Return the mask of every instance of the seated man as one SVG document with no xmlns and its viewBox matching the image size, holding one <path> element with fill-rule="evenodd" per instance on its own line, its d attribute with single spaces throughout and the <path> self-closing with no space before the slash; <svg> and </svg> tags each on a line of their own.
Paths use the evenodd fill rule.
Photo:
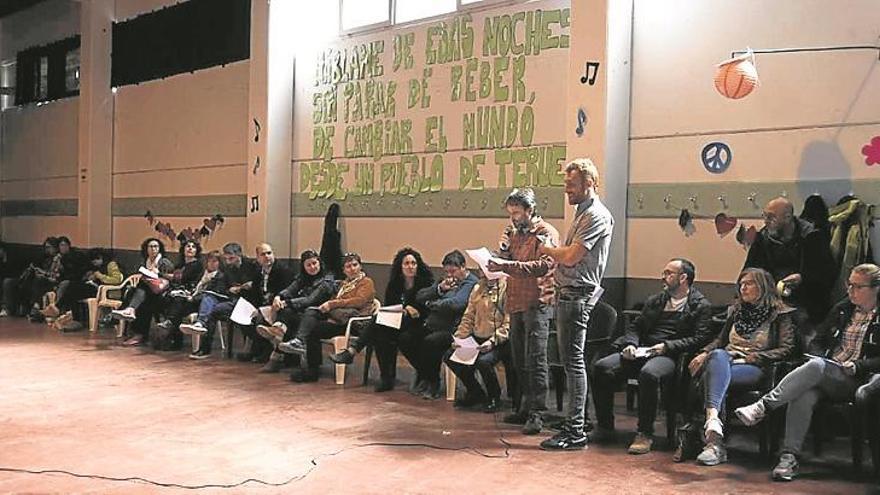
<svg viewBox="0 0 880 495">
<path fill-rule="evenodd" d="M 416 371 L 416 379 L 412 393 L 427 399 L 435 399 L 440 397 L 440 366 L 444 355 L 452 344 L 452 334 L 457 327 L 466 308 L 469 296 L 478 279 L 466 269 L 464 255 L 457 249 L 444 256 L 442 262 L 445 278 L 417 292 L 416 302 L 428 309 L 429 313 L 423 325 L 412 327 L 399 335 L 399 349 Z"/>
<path fill-rule="evenodd" d="M 837 274 L 837 269 L 832 257 L 829 244 L 826 237 L 809 222 L 795 217 L 792 203 L 784 197 L 779 197 L 768 202 L 763 211 L 765 226 L 759 232 L 749 251 L 743 268 L 760 268 L 768 271 L 783 289 L 780 293 L 787 305 L 804 310 L 812 323 L 816 324 L 822 321 L 827 313 L 830 305 L 828 294 Z"/>
<path fill-rule="evenodd" d="M 484 413 L 495 413 L 501 406 L 501 392 L 494 366 L 499 362 L 498 347 L 506 343 L 508 337 L 510 318 L 505 310 L 506 294 L 506 279 L 489 280 L 483 275 L 470 294 L 467 308 L 454 335 L 455 339 L 466 339 L 471 336 L 479 345 L 479 354 L 475 362 L 470 365 L 451 360 L 458 345 L 455 341 L 445 357 L 445 362 L 466 387 L 467 392 L 464 398 L 455 402 L 455 407 L 471 407 L 485 402 Z M 479 371 L 486 388 L 485 392 L 475 377 L 475 371 Z"/>
<path fill-rule="evenodd" d="M 847 287 L 848 297 L 836 305 L 819 328 L 811 346 L 812 355 L 808 361 L 785 376 L 777 386 L 753 404 L 736 409 L 737 416 L 747 425 L 755 425 L 770 411 L 787 405 L 785 432 L 780 458 L 772 473 L 775 481 L 792 481 L 798 474 L 798 458 L 818 400 L 824 398 L 840 401 L 856 399 L 859 403 L 864 402 L 872 389 L 877 387 L 877 375 L 870 376 L 880 370 L 880 317 L 877 310 L 880 305 L 880 267 L 871 263 L 855 266 L 849 276 Z"/>
<path fill-rule="evenodd" d="M 613 396 L 618 383 L 621 379 L 638 377 L 639 387 L 639 417 L 636 437 L 629 448 L 629 454 L 645 454 L 651 450 L 657 409 L 658 391 L 661 384 L 668 391 L 674 382 L 677 358 L 709 343 L 713 337 L 709 325 L 711 318 L 711 304 L 692 284 L 695 276 L 695 267 L 690 261 L 680 258 L 669 260 L 662 273 L 663 291 L 648 298 L 641 313 L 621 337 L 613 343 L 618 352 L 600 359 L 595 365 L 595 387 L 594 396 L 598 425 L 594 438 L 611 437 L 614 431 Z"/>
<path fill-rule="evenodd" d="M 216 300 L 209 302 L 202 301 L 200 308 L 198 319 L 193 325 L 181 325 L 180 330 L 184 333 L 195 333 L 204 334 L 200 341 L 200 348 L 189 356 L 192 359 L 202 360 L 210 356 L 217 322 L 229 320 L 238 298 L 243 297 L 253 304 L 257 306 L 257 298 L 253 290 L 254 280 L 261 267 L 254 261 L 243 256 L 241 244 L 232 242 L 222 246 L 224 263 L 222 269 L 226 285 L 226 294 L 230 299 L 220 301 Z M 201 308 L 210 304 L 210 312 L 203 312 Z"/>
<path fill-rule="evenodd" d="M 257 262 L 259 269 L 253 275 L 251 292 L 254 299 L 248 298 L 256 307 L 272 306 L 276 296 L 288 287 L 293 280 L 294 274 L 285 264 L 276 260 L 272 246 L 267 243 L 262 243 L 257 245 L 255 249 Z M 247 339 L 248 349 L 236 357 L 242 361 L 251 360 L 266 363 L 275 346 L 258 335 L 255 324 L 265 322 L 259 313 L 254 319 L 254 324 L 240 326 L 242 333 Z"/>
</svg>

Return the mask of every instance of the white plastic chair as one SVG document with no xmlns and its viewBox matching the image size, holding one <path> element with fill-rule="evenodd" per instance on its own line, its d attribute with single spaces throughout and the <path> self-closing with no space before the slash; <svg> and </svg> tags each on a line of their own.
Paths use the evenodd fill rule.
<svg viewBox="0 0 880 495">
<path fill-rule="evenodd" d="M 108 294 L 112 291 L 121 291 L 127 287 L 133 287 L 137 285 L 141 278 L 141 274 L 133 274 L 125 279 L 120 285 L 99 285 L 96 297 L 86 299 L 87 304 L 89 311 L 89 328 L 90 332 L 96 332 L 98 328 L 98 322 L 102 309 L 107 308 L 114 310 L 121 308 L 123 300 L 110 298 Z M 119 319 L 117 329 L 117 337 L 124 335 L 126 321 Z"/>
<path fill-rule="evenodd" d="M 352 325 L 356 322 L 371 320 L 379 310 L 381 303 L 376 299 L 374 299 L 371 315 L 367 316 L 353 317 L 349 319 L 346 325 L 346 330 L 344 335 L 322 340 L 322 343 L 332 345 L 335 353 L 339 353 L 347 348 L 352 337 L 351 332 Z M 335 364 L 335 379 L 337 385 L 344 385 L 347 365 L 343 364 Z"/>
</svg>

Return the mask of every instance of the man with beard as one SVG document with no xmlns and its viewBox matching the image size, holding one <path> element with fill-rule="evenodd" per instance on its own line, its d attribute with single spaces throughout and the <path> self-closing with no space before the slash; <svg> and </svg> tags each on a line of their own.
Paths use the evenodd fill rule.
<svg viewBox="0 0 880 495">
<path fill-rule="evenodd" d="M 780 283 L 779 290 L 786 303 L 805 311 L 811 323 L 817 323 L 823 320 L 831 304 L 829 297 L 831 286 L 836 279 L 837 269 L 826 238 L 809 222 L 795 217 L 792 203 L 784 197 L 779 197 L 768 202 L 763 211 L 765 227 L 761 229 L 750 248 L 743 268 L 760 268 L 769 272 L 776 282 Z"/>
<path fill-rule="evenodd" d="M 523 425 L 522 433 L 529 435 L 540 433 L 543 427 L 543 414 L 546 410 L 547 381 L 548 371 L 547 348 L 550 321 L 553 317 L 553 301 L 555 293 L 553 274 L 555 263 L 551 256 L 539 254 L 539 247 L 545 244 L 552 247 L 559 246 L 559 235 L 556 229 L 537 215 L 535 194 L 531 188 L 513 189 L 504 203 L 512 223 L 505 228 L 500 244 L 500 257 L 509 261 L 502 263 L 489 262 L 488 268 L 492 271 L 502 271 L 511 276 L 507 283 L 506 311 L 510 314 L 510 338 L 513 360 L 521 391 L 521 398 L 518 410 L 505 418 L 505 422 Z"/>
<path fill-rule="evenodd" d="M 668 261 L 662 272 L 663 291 L 648 298 L 640 314 L 613 345 L 619 351 L 596 361 L 594 375 L 595 385 L 594 396 L 598 427 L 592 438 L 597 441 L 612 439 L 614 430 L 613 399 L 618 383 L 623 379 L 638 378 L 639 397 L 638 402 L 639 416 L 636 436 L 629 448 L 629 454 L 645 454 L 651 450 L 657 409 L 658 391 L 662 387 L 667 397 L 672 397 L 677 357 L 695 350 L 707 344 L 714 336 L 710 331 L 711 303 L 692 285 L 695 277 L 695 266 L 683 257 Z"/>
</svg>

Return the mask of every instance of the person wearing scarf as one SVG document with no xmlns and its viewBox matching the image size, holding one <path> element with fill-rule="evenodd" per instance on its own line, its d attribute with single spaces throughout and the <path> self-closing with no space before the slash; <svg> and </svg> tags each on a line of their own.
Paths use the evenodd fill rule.
<svg viewBox="0 0 880 495">
<path fill-rule="evenodd" d="M 300 254 L 300 270 L 293 282 L 275 296 L 272 302 L 273 309 L 276 313 L 275 322 L 271 325 L 257 325 L 257 333 L 273 345 L 273 350 L 267 363 L 261 368 L 260 373 L 275 373 L 281 370 L 284 365 L 285 354 L 278 350 L 277 346 L 282 342 L 288 341 L 294 338 L 305 310 L 310 307 L 317 307 L 331 298 L 335 293 L 335 282 L 331 273 L 325 270 L 321 258 L 316 251 L 309 249 Z"/>
<path fill-rule="evenodd" d="M 880 315 L 880 267 L 873 264 L 862 264 L 853 268 L 846 282 L 847 297 L 836 304 L 824 322 L 817 328 L 816 336 L 811 343 L 809 360 L 785 376 L 776 387 L 752 404 L 736 409 L 737 416 L 747 425 L 754 425 L 764 419 L 769 412 L 786 405 L 785 433 L 779 460 L 772 472 L 774 481 L 790 481 L 797 477 L 799 468 L 798 458 L 812 419 L 815 406 L 822 399 L 837 402 L 853 402 L 864 408 L 880 384 Z"/>
<path fill-rule="evenodd" d="M 321 339 L 337 336 L 344 334 L 348 320 L 353 317 L 370 315 L 373 310 L 375 294 L 374 282 L 362 270 L 360 255 L 353 253 L 348 253 L 343 256 L 343 271 L 346 278 L 341 284 L 335 297 L 326 301 L 315 308 L 307 308 L 300 322 L 296 337 L 278 345 L 279 350 L 288 354 L 305 352 L 307 364 L 306 369 L 297 369 L 291 374 L 291 379 L 296 382 L 314 382 L 318 380 L 321 361 Z"/>
<path fill-rule="evenodd" d="M 794 309 L 784 304 L 775 289 L 775 283 L 771 275 L 763 269 L 745 268 L 737 279 L 737 301 L 728 308 L 728 317 L 718 337 L 704 348 L 688 365 L 692 376 L 701 378 L 705 399 L 704 403 L 706 418 L 704 429 L 705 447 L 696 460 L 704 465 L 713 466 L 727 461 L 727 453 L 723 442 L 724 432 L 719 413 L 729 388 L 754 389 L 764 378 L 770 364 L 790 357 L 795 347 L 795 328 L 792 318 Z"/>
<path fill-rule="evenodd" d="M 163 294 L 155 294 L 149 287 L 144 276 L 136 288 L 127 294 L 127 302 L 122 309 L 112 311 L 111 315 L 115 318 L 134 322 L 131 329 L 134 334 L 122 344 L 128 346 L 138 346 L 145 343 L 149 335 L 150 324 L 154 314 L 162 310 L 164 303 Z M 173 276 L 174 266 L 170 259 L 165 257 L 165 246 L 158 238 L 148 238 L 141 243 L 141 253 L 144 259 L 143 267 L 161 277 L 170 280 Z"/>
</svg>

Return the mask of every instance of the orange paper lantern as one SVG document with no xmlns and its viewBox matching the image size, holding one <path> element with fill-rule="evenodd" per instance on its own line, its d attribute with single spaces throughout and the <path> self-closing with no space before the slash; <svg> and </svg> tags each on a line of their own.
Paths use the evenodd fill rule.
<svg viewBox="0 0 880 495">
<path fill-rule="evenodd" d="M 753 53 L 748 53 L 725 61 L 719 64 L 715 75 L 714 82 L 716 88 L 719 93 L 727 98 L 736 99 L 742 98 L 750 94 L 759 83 L 758 78 L 757 70 L 753 62 Z"/>
</svg>

